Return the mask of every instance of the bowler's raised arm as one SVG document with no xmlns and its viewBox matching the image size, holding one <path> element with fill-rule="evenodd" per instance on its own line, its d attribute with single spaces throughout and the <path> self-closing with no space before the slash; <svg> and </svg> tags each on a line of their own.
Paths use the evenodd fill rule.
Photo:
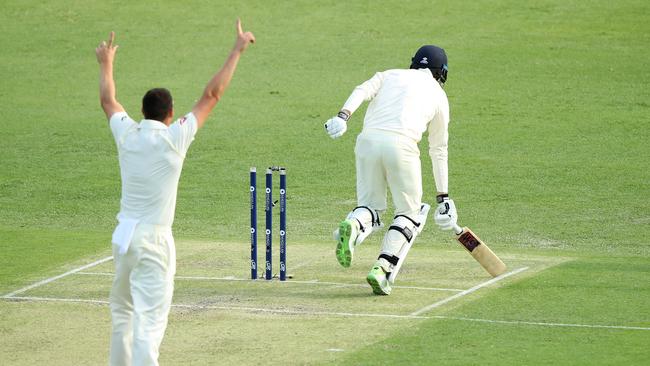
<svg viewBox="0 0 650 366">
<path fill-rule="evenodd" d="M 209 114 L 223 95 L 229 84 L 236 69 L 241 54 L 245 51 L 249 44 L 255 42 L 255 38 L 252 32 L 245 32 L 242 30 L 241 21 L 237 18 L 236 27 L 237 35 L 235 44 L 232 50 L 221 69 L 212 77 L 205 88 L 201 97 L 192 110 L 197 120 L 198 128 L 202 127 Z"/>
<path fill-rule="evenodd" d="M 124 109 L 120 103 L 116 100 L 116 89 L 113 77 L 113 67 L 114 59 L 118 46 L 114 44 L 115 33 L 111 31 L 108 41 L 102 41 L 95 50 L 97 59 L 100 66 L 100 78 L 99 85 L 100 103 L 108 119 L 115 113 L 124 111 Z"/>
</svg>

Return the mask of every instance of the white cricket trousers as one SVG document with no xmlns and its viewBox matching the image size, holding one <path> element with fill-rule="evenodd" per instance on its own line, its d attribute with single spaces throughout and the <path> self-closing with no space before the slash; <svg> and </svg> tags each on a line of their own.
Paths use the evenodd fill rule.
<svg viewBox="0 0 650 366">
<path fill-rule="evenodd" d="M 112 320 L 112 331 L 110 353 L 110 365 L 118 366 L 127 366 L 158 365 L 159 347 L 162 341 L 167 324 L 173 293 L 176 262 L 175 244 L 170 227 L 138 223 L 128 250 L 125 254 L 118 254 L 118 245 L 113 245 L 115 276 L 110 296 L 110 304 Z"/>
<path fill-rule="evenodd" d="M 422 196 L 422 186 L 420 152 L 417 143 L 411 138 L 390 131 L 374 130 L 363 130 L 357 138 L 355 148 L 356 164 L 357 196 L 358 206 L 367 206 L 381 212 L 386 210 L 387 189 L 389 187 L 395 208 L 395 215 L 406 215 L 412 218 L 419 213 Z"/>
</svg>

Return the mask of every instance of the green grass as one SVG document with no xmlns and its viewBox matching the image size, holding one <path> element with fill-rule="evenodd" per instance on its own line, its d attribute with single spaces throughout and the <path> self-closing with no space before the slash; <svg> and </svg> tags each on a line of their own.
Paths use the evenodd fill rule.
<svg viewBox="0 0 650 366">
<path fill-rule="evenodd" d="M 569 326 L 578 324 L 595 326 L 608 325 L 648 327 L 650 316 L 646 296 L 630 296 L 630 294 L 647 294 L 650 289 L 647 281 L 650 271 L 646 260 L 609 259 L 580 260 L 559 265 L 518 283 L 502 288 L 476 302 L 470 302 L 454 310 L 453 318 L 426 322 L 413 329 L 402 331 L 377 344 L 373 344 L 345 359 L 341 363 L 360 365 L 391 364 L 428 364 L 467 365 L 481 358 L 481 364 L 614 364 L 640 365 L 647 361 L 649 353 L 645 344 L 649 337 L 637 330 L 609 329 Z M 463 318 L 504 321 L 497 323 L 458 320 Z M 529 324 L 539 322 L 561 324 L 566 326 L 544 326 Z"/>
<path fill-rule="evenodd" d="M 650 265 L 650 153 L 647 124 L 650 76 L 645 65 L 650 41 L 650 5 L 645 1 L 544 1 L 528 3 L 507 0 L 462 2 L 280 1 L 123 3 L 94 1 L 9 1 L 0 3 L 0 103 L 4 120 L 0 143 L 0 290 L 3 294 L 108 255 L 110 235 L 119 206 L 119 173 L 115 148 L 99 104 L 94 47 L 114 29 L 120 46 L 116 61 L 117 97 L 136 120 L 141 96 L 149 87 L 164 86 L 172 90 L 178 115 L 190 109 L 210 76 L 220 67 L 234 40 L 234 20 L 238 15 L 259 41 L 245 53 L 229 90 L 191 147 L 181 178 L 174 229 L 177 240 L 195 250 L 196 242 L 244 243 L 248 240 L 247 168 L 281 164 L 288 168 L 289 250 L 332 254 L 331 229 L 355 204 L 353 149 L 365 106 L 353 116 L 347 136 L 333 142 L 324 132 L 321 124 L 338 110 L 354 87 L 379 70 L 408 66 L 412 53 L 423 43 L 436 43 L 447 49 L 451 69 L 446 89 L 451 104 L 450 147 L 450 192 L 457 204 L 461 222 L 469 226 L 510 264 L 538 256 L 561 265 L 513 279 L 479 296 L 470 296 L 433 312 L 450 318 L 386 323 L 377 333 L 371 325 L 382 322 L 367 318 L 350 329 L 339 319 L 207 311 L 173 313 L 160 360 L 179 365 L 188 353 L 196 364 L 208 364 L 233 348 L 243 350 L 222 359 L 247 365 L 280 342 L 264 340 L 281 333 L 289 346 L 298 349 L 306 337 L 313 357 L 285 363 L 382 364 L 537 364 L 643 364 L 650 334 L 644 331 L 482 323 L 450 319 L 457 317 L 537 322 L 648 326 L 648 269 Z M 103 364 L 107 350 L 109 320 L 105 308 L 84 305 L 0 302 L 0 339 L 11 347 L 0 347 L 0 363 L 27 364 L 50 359 L 52 364 Z M 430 225 L 418 239 L 423 258 L 456 247 L 450 238 Z M 346 306 L 338 296 L 284 293 L 292 304 L 320 302 Z M 435 193 L 425 138 L 421 143 L 426 201 L 433 202 Z M 363 280 L 365 267 L 349 272 L 324 264 L 320 270 L 343 281 Z M 190 269 L 203 260 L 217 265 L 229 254 L 214 250 L 202 258 L 189 257 L 178 267 Z M 468 285 L 454 273 L 474 264 L 468 261 L 448 273 L 438 271 L 436 280 Z M 260 334 L 254 345 L 246 345 L 247 337 L 228 330 L 232 324 Z M 87 293 L 70 292 L 70 296 L 105 297 L 106 288 L 90 284 Z M 62 346 L 74 354 L 93 354 L 92 361 L 53 356 Z M 380 239 L 375 236 L 365 259 L 374 257 Z M 66 324 L 59 337 L 39 338 L 36 333 L 56 335 L 57 324 Z M 81 335 L 95 341 L 84 345 L 72 341 Z M 399 302 L 398 292 L 380 307 Z M 405 267 L 416 266 L 418 257 L 413 255 Z M 379 300 L 368 297 L 369 313 Z M 339 341 L 363 339 L 352 347 Z M 209 286 L 195 298 L 211 296 Z M 324 352 L 328 348 L 346 348 L 344 352 Z"/>
<path fill-rule="evenodd" d="M 60 270 L 60 263 L 67 263 L 76 258 L 84 258 L 90 255 L 98 255 L 106 251 L 106 242 L 110 240 L 110 233 L 96 233 L 88 231 L 77 231 L 30 228 L 11 228 L 3 227 L 0 231 L 2 235 L 2 242 L 0 246 L 3 250 L 2 263 L 0 267 L 0 292 L 7 293 L 23 286 L 27 283 L 39 280 L 45 276 L 58 275 Z"/>
</svg>

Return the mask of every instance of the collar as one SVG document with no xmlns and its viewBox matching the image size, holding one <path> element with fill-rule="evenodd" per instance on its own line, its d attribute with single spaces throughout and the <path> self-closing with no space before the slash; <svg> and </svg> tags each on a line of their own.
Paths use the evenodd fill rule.
<svg viewBox="0 0 650 366">
<path fill-rule="evenodd" d="M 426 73 L 428 76 L 426 77 L 432 81 L 430 82 L 436 83 L 434 84 L 440 86 L 441 89 L 444 89 L 443 85 L 441 85 L 439 81 L 434 78 L 432 73 L 430 69 L 426 68 L 420 68 L 422 69 L 417 69 L 418 71 Z"/>
<path fill-rule="evenodd" d="M 168 128 L 165 124 L 157 120 L 143 119 L 139 124 L 139 128 L 151 129 L 158 130 L 163 130 Z"/>
<path fill-rule="evenodd" d="M 437 80 L 434 79 L 431 70 L 427 68 L 420 68 L 422 69 L 418 69 L 418 71 L 426 73 L 429 76 L 427 77 L 433 80 L 433 81 L 437 83 Z"/>
</svg>

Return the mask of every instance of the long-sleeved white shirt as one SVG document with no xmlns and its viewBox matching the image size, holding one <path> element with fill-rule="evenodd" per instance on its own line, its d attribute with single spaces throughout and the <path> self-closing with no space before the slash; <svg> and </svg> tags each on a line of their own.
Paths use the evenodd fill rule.
<svg viewBox="0 0 650 366">
<path fill-rule="evenodd" d="M 394 69 L 377 73 L 370 79 L 356 87 L 342 108 L 354 113 L 363 101 L 370 101 L 364 120 L 363 130 L 372 129 L 389 131 L 408 136 L 418 143 L 421 139 L 424 132 L 428 128 L 429 153 L 431 158 L 437 192 L 448 192 L 448 139 L 449 107 L 447 95 L 428 69 Z"/>
</svg>

